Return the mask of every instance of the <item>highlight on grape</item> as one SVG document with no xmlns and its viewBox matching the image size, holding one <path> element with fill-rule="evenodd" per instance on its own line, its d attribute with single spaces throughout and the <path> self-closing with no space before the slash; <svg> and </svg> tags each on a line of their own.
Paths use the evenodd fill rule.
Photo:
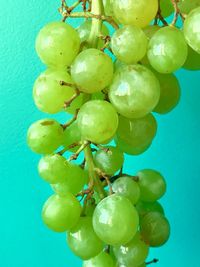
<svg viewBox="0 0 200 267">
<path fill-rule="evenodd" d="M 151 247 L 160 247 L 168 241 L 170 234 L 170 225 L 163 208 L 159 201 L 166 192 L 166 180 L 158 170 L 148 169 L 139 170 L 135 173 L 124 173 L 126 154 L 136 156 L 145 152 L 151 145 L 156 135 L 158 125 L 153 113 L 165 114 L 173 110 L 178 104 L 181 93 L 179 82 L 173 73 L 181 68 L 194 71 L 200 69 L 200 0 L 89 0 L 74 0 L 71 6 L 66 0 L 62 0 L 59 10 L 62 17 L 62 21 L 50 22 L 41 29 L 36 39 L 36 50 L 39 57 L 48 68 L 36 78 L 33 90 L 33 98 L 37 108 L 47 114 L 56 114 L 62 112 L 73 116 L 63 124 L 54 119 L 44 118 L 33 123 L 28 130 L 27 143 L 32 151 L 42 155 L 38 165 L 38 171 L 41 178 L 51 186 L 53 193 L 44 204 L 42 211 L 42 220 L 47 227 L 56 232 L 67 232 L 67 245 L 75 255 L 83 260 L 83 267 L 144 267 L 159 260 L 146 261 Z M 68 19 L 79 19 L 80 26 L 74 29 Z M 83 158 L 82 163 L 76 163 L 79 156 Z"/>
</svg>

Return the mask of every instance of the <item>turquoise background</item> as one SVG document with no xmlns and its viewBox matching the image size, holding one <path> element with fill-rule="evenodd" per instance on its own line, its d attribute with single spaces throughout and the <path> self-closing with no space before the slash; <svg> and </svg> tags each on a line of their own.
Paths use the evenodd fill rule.
<svg viewBox="0 0 200 267">
<path fill-rule="evenodd" d="M 0 78 L 1 82 L 0 93 L 0 109 L 1 113 L 0 120 L 0 267 L 78 267 L 82 264 L 68 249 L 65 240 L 65 234 L 57 234 L 50 231 L 43 225 L 40 216 L 41 207 L 43 203 L 51 193 L 49 187 L 38 176 L 36 168 L 39 157 L 31 152 L 26 145 L 26 130 L 32 122 L 46 116 L 37 110 L 32 100 L 32 85 L 37 76 L 44 68 L 37 57 L 34 50 L 34 43 L 35 37 L 40 28 L 46 23 L 60 18 L 57 12 L 59 1 L 46 1 L 36 0 L 32 1 L 20 0 L 16 1 L 10 0 L 4 1 L 0 0 L 1 8 L 0 31 L 1 36 L 0 47 Z M 200 72 L 189 72 L 182 70 L 177 73 L 182 89 L 182 97 L 178 108 L 168 115 L 164 116 L 157 116 L 159 128 L 157 136 L 151 148 L 144 154 L 138 157 L 127 157 L 126 169 L 133 173 L 142 168 L 154 168 L 159 170 L 165 175 L 168 185 L 168 190 L 166 195 L 162 200 L 167 216 L 171 222 L 172 230 L 171 238 L 166 246 L 152 251 L 152 256 L 161 259 L 157 266 L 166 267 L 172 266 L 193 267 L 200 267 L 199 246 L 200 234 L 199 230 L 200 210 L 200 175 L 200 162 L 199 158 L 200 150 L 199 136 L 200 128 L 199 118 L 200 110 L 199 100 L 200 96 L 199 83 Z"/>
</svg>

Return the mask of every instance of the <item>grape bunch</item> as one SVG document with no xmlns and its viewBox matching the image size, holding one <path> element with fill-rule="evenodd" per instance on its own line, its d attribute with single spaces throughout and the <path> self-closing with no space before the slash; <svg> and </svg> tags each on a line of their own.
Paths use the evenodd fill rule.
<svg viewBox="0 0 200 267">
<path fill-rule="evenodd" d="M 67 232 L 67 243 L 74 254 L 83 260 L 83 267 L 143 267 L 158 260 L 146 262 L 150 247 L 159 247 L 166 243 L 170 235 L 170 226 L 159 200 L 166 193 L 166 181 L 159 171 L 151 169 L 144 169 L 134 173 L 125 173 L 123 168 L 126 154 L 136 156 L 145 152 L 150 146 L 157 133 L 157 123 L 153 113 L 166 114 L 176 107 L 180 98 L 180 86 L 174 72 L 181 68 L 196 70 L 200 70 L 200 0 L 194 0 L 126 0 L 77 0 L 70 6 L 63 0 L 59 10 L 63 17 L 62 21 L 49 23 L 40 30 L 36 40 L 36 50 L 39 57 L 48 68 L 36 79 L 33 90 L 34 103 L 40 111 L 49 114 L 65 113 L 71 115 L 71 119 L 62 125 L 56 119 L 44 118 L 32 124 L 28 130 L 27 141 L 32 151 L 42 155 L 38 165 L 39 176 L 52 186 L 53 193 L 45 203 L 42 210 L 42 218 L 46 226 L 55 232 Z M 68 22 L 68 18 L 84 19 L 76 30 Z M 80 157 L 84 158 L 82 163 L 75 161 Z"/>
</svg>

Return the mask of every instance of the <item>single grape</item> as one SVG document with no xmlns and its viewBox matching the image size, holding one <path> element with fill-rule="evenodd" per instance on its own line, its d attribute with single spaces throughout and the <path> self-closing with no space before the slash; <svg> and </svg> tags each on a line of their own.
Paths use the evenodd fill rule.
<svg viewBox="0 0 200 267">
<path fill-rule="evenodd" d="M 161 13 L 163 17 L 167 17 L 171 15 L 173 13 L 174 9 L 173 5 L 171 0 L 160 0 L 160 5 Z"/>
<path fill-rule="evenodd" d="M 135 181 L 130 177 L 126 176 L 122 176 L 116 180 L 115 181 L 112 186 L 113 191 L 118 194 L 126 197 L 133 203 L 131 204 L 135 204 L 138 202 L 140 195 L 140 189 L 137 182 Z"/>
<path fill-rule="evenodd" d="M 43 154 L 50 154 L 54 152 L 57 148 L 63 144 L 63 129 L 57 121 L 52 119 L 45 119 L 34 122 L 30 127 L 29 127 L 27 135 L 27 142 L 32 151 L 36 153 Z"/>
<path fill-rule="evenodd" d="M 155 76 L 150 70 L 145 67 L 141 65 L 128 65 L 130 66 L 123 67 L 120 71 L 115 74 L 114 78 L 109 90 L 109 98 L 111 102 L 118 112 L 122 115 L 128 118 L 139 118 L 143 117 L 152 111 L 157 104 L 159 100 L 160 94 L 160 86 L 158 81 Z"/>
<path fill-rule="evenodd" d="M 164 27 L 158 30 L 149 41 L 148 51 L 147 56 L 148 54 L 148 59 L 153 68 L 157 71 L 161 73 L 171 73 L 177 70 L 182 67 L 186 60 L 188 51 L 187 45 L 182 32 L 178 29 L 174 27 L 168 26 L 169 27 Z"/>
<path fill-rule="evenodd" d="M 105 98 L 105 94 L 102 92 L 98 92 L 93 94 L 92 95 L 91 99 L 94 100 L 104 100 Z"/>
<path fill-rule="evenodd" d="M 149 251 L 149 247 L 142 241 L 141 236 L 139 232 L 137 232 L 133 239 L 128 243 L 126 245 L 118 246 L 113 248 L 114 253 L 119 263 L 122 264 L 127 267 L 138 266 L 142 264 L 144 262 L 148 255 Z"/>
<path fill-rule="evenodd" d="M 104 246 L 103 242 L 99 239 L 94 231 L 92 224 L 92 217 L 81 217 L 77 225 L 68 232 L 67 237 L 67 242 L 70 248 L 77 257 L 78 255 L 81 259 L 85 260 L 88 260 L 96 256 L 102 251 Z"/>
<path fill-rule="evenodd" d="M 94 143 L 101 144 L 99 143 L 104 143 L 108 140 L 113 137 L 117 129 L 118 125 L 118 116 L 111 104 L 105 101 L 99 100 L 93 100 L 84 104 L 81 108 L 78 114 L 78 118 L 77 119 L 79 128 L 83 139 L 88 140 Z"/>
<path fill-rule="evenodd" d="M 95 209 L 96 207 L 96 203 L 94 198 L 92 198 L 88 200 L 87 203 L 86 207 L 84 209 L 83 207 L 83 212 L 85 216 L 87 216 L 92 217 Z"/>
<path fill-rule="evenodd" d="M 42 218 L 47 227 L 56 232 L 64 232 L 71 229 L 72 228 L 77 224 L 80 217 L 81 209 L 81 207 L 78 201 L 72 194 L 68 193 L 65 197 L 61 197 L 57 195 L 52 195 L 45 203 L 43 207 L 42 214 Z"/>
<path fill-rule="evenodd" d="M 148 0 L 148 2 L 145 0 L 136 1 L 130 0 L 125 1 L 123 0 L 116 0 L 114 1 L 113 2 L 113 8 L 114 14 L 117 19 L 121 23 L 127 25 L 133 25 L 138 26 L 141 28 L 147 26 L 156 15 L 158 10 L 158 0 Z"/>
<path fill-rule="evenodd" d="M 158 212 L 162 214 L 163 216 L 164 214 L 164 210 L 162 206 L 159 202 L 155 201 L 156 202 L 144 202 L 140 201 L 136 204 L 136 208 L 138 212 L 140 217 L 142 217 L 146 215 L 147 213 L 152 212 Z"/>
<path fill-rule="evenodd" d="M 33 95 L 35 103 L 39 110 L 43 111 L 44 112 L 52 114 L 57 113 L 63 110 L 64 106 L 64 102 L 69 100 L 75 93 L 75 91 L 72 87 L 68 86 L 64 86 L 59 83 L 62 81 L 72 84 L 73 83 L 71 78 L 69 74 L 68 74 L 66 70 L 56 70 L 48 69 L 39 76 L 35 82 L 33 90 Z"/>
<path fill-rule="evenodd" d="M 97 206 L 94 212 L 93 217 L 93 226 L 96 233 L 102 241 L 107 244 L 114 245 L 120 245 L 125 244 L 131 240 L 137 231 L 139 220 L 138 214 L 135 208 L 130 201 L 126 197 L 116 194 L 114 194 L 103 199 Z"/>
<path fill-rule="evenodd" d="M 65 147 L 69 147 L 70 145 L 75 144 L 81 142 L 81 135 L 78 125 L 77 120 L 75 121 L 64 130 L 64 140 L 63 144 Z M 73 152 L 77 151 L 80 146 L 76 146 L 73 148 L 68 149 Z"/>
<path fill-rule="evenodd" d="M 145 242 L 152 247 L 157 247 L 161 246 L 166 243 L 169 238 L 170 234 L 170 226 L 168 221 L 161 213 L 157 212 L 149 212 L 141 219 L 140 226 L 141 230 L 141 234 Z"/>
<path fill-rule="evenodd" d="M 200 54 L 200 26 L 199 28 L 200 22 L 200 7 L 197 8 L 192 10 L 186 18 L 184 22 L 183 28 L 184 34 L 186 41 L 191 48 L 195 51 Z"/>
<path fill-rule="evenodd" d="M 196 52 L 190 47 L 188 47 L 188 56 L 186 61 L 183 66 L 184 69 L 191 70 L 200 70 L 200 54 L 199 54 Z"/>
<path fill-rule="evenodd" d="M 69 25 L 63 22 L 51 22 L 42 28 L 39 33 L 36 40 L 36 50 L 38 55 L 44 64 L 48 65 L 50 67 L 63 68 L 70 65 L 78 53 L 80 46 L 80 39 L 76 30 Z"/>
<path fill-rule="evenodd" d="M 157 77 L 160 83 L 160 92 L 161 92 L 159 101 L 157 105 L 154 109 L 154 111 L 161 114 L 165 114 L 171 111 L 178 105 L 180 98 L 181 94 L 179 82 L 174 74 L 164 74 L 156 73 L 156 77 Z"/>
<path fill-rule="evenodd" d="M 147 38 L 144 33 L 139 27 L 135 26 L 127 25 L 129 26 L 124 26 L 124 27 L 117 30 L 116 31 L 113 35 L 111 41 L 111 47 L 114 54 L 117 58 L 119 60 L 127 64 L 131 64 L 136 63 L 143 58 L 146 53 L 147 49 Z"/>
<path fill-rule="evenodd" d="M 140 198 L 142 201 L 149 202 L 153 202 L 159 199 L 165 194 L 166 190 L 166 183 L 162 175 L 157 171 L 149 169 L 145 169 L 138 172 L 137 175 L 139 177 L 139 181 L 138 183 L 140 187 Z"/>
<path fill-rule="evenodd" d="M 71 106 L 69 106 L 64 109 L 67 113 L 71 114 L 75 114 L 80 107 L 85 103 L 91 99 L 91 95 L 83 93 L 81 93 L 77 98 L 73 100 L 73 102 L 69 105 Z"/>
<path fill-rule="evenodd" d="M 101 252 L 100 254 L 93 258 L 89 260 L 83 262 L 83 267 L 115 267 L 115 266 L 114 262 L 112 258 L 109 254 L 105 252 Z"/>
<path fill-rule="evenodd" d="M 100 91 L 106 87 L 110 85 L 111 82 L 113 77 L 113 64 L 111 58 L 107 55 L 99 50 L 97 49 L 91 48 L 81 52 L 76 58 L 71 68 L 71 74 L 73 79 L 77 85 L 81 90 L 82 91 L 86 93 L 94 93 Z"/>
<path fill-rule="evenodd" d="M 124 161 L 124 157 L 122 152 L 117 148 L 112 146 L 106 146 L 108 147 L 104 147 L 104 149 L 99 149 L 96 153 L 94 157 L 94 161 L 96 166 L 102 170 L 106 174 L 111 176 L 115 174 L 115 172 L 119 170 L 122 166 Z"/>
<path fill-rule="evenodd" d="M 200 0 L 179 0 L 178 5 L 179 8 L 181 13 L 186 14 L 191 13 L 189 12 L 196 8 L 200 6 Z"/>
</svg>

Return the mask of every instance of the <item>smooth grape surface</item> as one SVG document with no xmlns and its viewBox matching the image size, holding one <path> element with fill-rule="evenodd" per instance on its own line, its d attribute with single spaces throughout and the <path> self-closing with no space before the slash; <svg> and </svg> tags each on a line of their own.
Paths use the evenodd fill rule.
<svg viewBox="0 0 200 267">
<path fill-rule="evenodd" d="M 140 189 L 137 182 L 132 179 L 132 178 L 127 176 L 123 176 L 123 177 L 118 178 L 113 184 L 112 188 L 114 192 L 120 195 L 127 197 L 132 203 L 132 204 L 136 204 L 138 202 L 140 195 Z"/>
<path fill-rule="evenodd" d="M 128 25 L 133 25 L 138 26 L 142 28 L 148 25 L 151 21 L 156 15 L 158 8 L 158 1 L 156 0 L 148 0 L 148 2 L 145 0 L 136 1 L 130 0 L 125 0 L 127 1 L 121 0 L 114 0 L 113 3 L 113 8 L 114 14 L 118 21 L 123 24 Z"/>
<path fill-rule="evenodd" d="M 166 190 L 166 183 L 162 175 L 157 171 L 149 169 L 145 169 L 138 172 L 137 175 L 139 177 L 139 181 L 138 183 L 140 187 L 140 198 L 142 201 L 149 202 L 153 202 L 159 199 L 165 194 Z"/>
<path fill-rule="evenodd" d="M 184 69 L 196 71 L 194 70 L 200 70 L 200 54 L 199 54 L 190 47 L 188 47 L 188 56 L 186 61 L 183 66 Z"/>
<path fill-rule="evenodd" d="M 152 247 L 157 247 L 161 246 L 166 243 L 169 238 L 170 234 L 170 226 L 168 221 L 161 213 L 155 212 L 149 212 L 142 218 L 140 222 L 141 234 L 146 243 Z"/>
<path fill-rule="evenodd" d="M 81 209 L 81 207 L 78 201 L 73 195 L 69 193 L 69 194 L 64 197 L 61 197 L 57 195 L 52 195 L 45 203 L 43 207 L 42 214 L 42 218 L 47 227 L 56 232 L 64 232 L 68 230 L 69 230 L 76 225 L 80 217 Z"/>
<path fill-rule="evenodd" d="M 63 145 L 66 147 L 68 147 L 73 144 L 77 143 L 81 141 L 81 135 L 78 125 L 77 121 L 74 122 L 64 130 L 64 138 Z M 79 146 L 77 146 L 68 150 L 70 150 L 70 151 L 74 152 L 78 150 Z"/>
<path fill-rule="evenodd" d="M 81 91 L 87 93 L 94 93 L 100 91 L 106 87 L 109 86 L 112 80 L 113 76 L 113 64 L 111 58 L 107 55 L 99 50 L 97 49 L 91 48 L 81 52 L 76 58 L 71 68 L 71 72 L 72 78 Z"/>
<path fill-rule="evenodd" d="M 36 50 L 38 55 L 44 64 L 50 67 L 63 68 L 70 65 L 78 53 L 80 46 L 80 39 L 76 30 L 69 25 L 63 22 L 51 22 L 42 28 L 39 33 L 36 40 Z"/>
<path fill-rule="evenodd" d="M 160 3 L 161 13 L 163 17 L 167 17 L 171 15 L 171 12 L 172 14 L 174 10 L 173 5 L 171 0 L 160 0 Z"/>
<path fill-rule="evenodd" d="M 155 70 L 161 73 L 171 73 L 177 70 L 182 67 L 186 60 L 188 51 L 187 45 L 182 32 L 178 29 L 174 27 L 169 26 L 167 27 L 162 28 L 156 32 L 150 40 L 148 48 L 148 58 L 151 65 Z"/>
<path fill-rule="evenodd" d="M 195 51 L 200 54 L 200 15 L 200 6 L 189 13 L 184 22 L 183 29 L 185 38 L 189 46 Z"/>
<path fill-rule="evenodd" d="M 115 172 L 119 170 L 122 166 L 124 161 L 124 157 L 122 152 L 117 148 L 112 146 L 103 147 L 106 149 L 101 149 L 97 151 L 94 157 L 94 161 L 96 166 L 102 170 L 106 174 L 111 176 L 115 174 Z M 107 148 L 107 152 L 106 150 Z"/>
<path fill-rule="evenodd" d="M 141 217 L 145 215 L 150 212 L 158 212 L 162 214 L 163 216 L 164 214 L 164 210 L 162 206 L 159 202 L 155 201 L 156 202 L 144 202 L 140 201 L 136 204 L 136 208 L 138 212 L 140 217 Z"/>
<path fill-rule="evenodd" d="M 102 241 L 103 240 L 106 244 L 115 245 L 120 245 L 125 244 L 131 240 L 137 231 L 139 220 L 138 214 L 135 208 L 130 201 L 126 197 L 116 194 L 114 194 L 103 199 L 97 206 L 94 212 L 93 217 L 93 226 L 96 233 Z"/>
<path fill-rule="evenodd" d="M 147 38 L 143 31 L 138 27 L 129 25 L 130 26 L 124 26 L 124 27 L 117 30 L 112 37 L 111 42 L 111 47 L 114 54 L 117 58 L 119 60 L 127 64 L 131 64 L 136 63 L 143 58 L 146 53 L 147 49 Z"/>
<path fill-rule="evenodd" d="M 105 252 L 101 252 L 100 254 L 93 258 L 87 261 L 84 261 L 83 263 L 83 267 L 115 267 L 115 266 L 114 262 L 112 258 L 109 254 Z"/>
<path fill-rule="evenodd" d="M 158 81 L 155 76 L 150 70 L 145 67 L 141 65 L 128 65 L 130 66 L 123 67 L 120 71 L 115 74 L 112 84 L 109 90 L 109 98 L 112 104 L 120 114 L 128 118 L 139 118 L 143 117 L 152 111 L 157 104 L 159 100 L 160 94 L 160 86 Z"/>
<path fill-rule="evenodd" d="M 32 151 L 36 153 L 43 154 L 50 154 L 52 153 L 59 147 L 63 144 L 63 130 L 59 123 L 56 121 L 52 119 L 44 119 L 35 122 L 29 127 L 27 135 L 27 142 Z"/>
<path fill-rule="evenodd" d="M 111 104 L 105 101 L 99 100 L 93 100 L 84 104 L 79 111 L 77 120 L 80 131 L 83 139 L 99 144 L 101 143 L 105 143 L 114 136 L 118 126 L 118 116 L 116 112 Z"/>
<path fill-rule="evenodd" d="M 149 252 L 149 248 L 142 240 L 139 232 L 137 232 L 133 239 L 127 244 L 123 246 L 115 247 L 113 249 L 115 255 L 119 263 L 122 264 L 127 267 L 139 266 L 140 265 L 144 262 L 147 257 Z"/>
<path fill-rule="evenodd" d="M 92 218 L 90 217 L 81 217 L 77 225 L 67 233 L 67 242 L 71 250 L 72 250 L 75 255 L 79 256 L 82 260 L 87 260 L 96 256 L 102 251 L 104 246 L 103 242 L 99 239 L 93 229 L 92 222 Z"/>
<path fill-rule="evenodd" d="M 75 94 L 75 90 L 71 87 L 67 86 L 63 86 L 59 83 L 62 81 L 72 84 L 73 83 L 71 78 L 69 74 L 68 74 L 66 70 L 56 70 L 48 69 L 39 76 L 35 82 L 33 90 L 33 95 L 35 103 L 39 110 L 43 111 L 44 112 L 52 114 L 57 113 L 63 110 L 64 106 L 64 102 L 68 100 Z"/>
<path fill-rule="evenodd" d="M 191 13 L 189 12 L 196 8 L 200 6 L 200 0 L 179 0 L 178 6 L 181 12 L 181 13 L 186 14 Z"/>
</svg>

